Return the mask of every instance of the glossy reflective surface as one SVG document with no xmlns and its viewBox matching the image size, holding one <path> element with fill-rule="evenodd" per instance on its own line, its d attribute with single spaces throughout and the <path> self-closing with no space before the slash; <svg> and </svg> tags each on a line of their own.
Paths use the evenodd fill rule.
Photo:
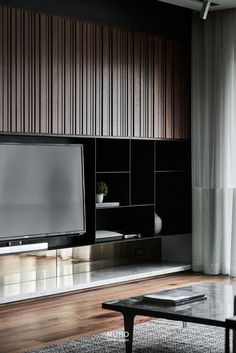
<svg viewBox="0 0 236 353">
<path fill-rule="evenodd" d="M 138 261 L 135 255 L 135 248 L 139 242 L 122 242 L 72 248 L 16 255 L 0 256 L 0 303 L 3 303 L 38 297 L 70 291 L 83 289 L 132 280 L 182 271 L 192 268 L 188 263 L 183 264 L 175 263 L 159 263 L 157 260 L 159 256 L 159 243 L 157 238 L 151 241 L 147 240 L 141 240 L 140 243 L 145 250 L 146 254 L 142 258 L 138 257 Z"/>
<path fill-rule="evenodd" d="M 234 297 L 236 294 L 236 286 L 229 284 L 217 284 L 209 283 L 207 284 L 197 285 L 179 288 L 178 291 L 181 296 L 186 288 L 191 288 L 195 291 L 204 292 L 208 298 L 203 301 L 198 301 L 187 304 L 175 306 L 169 306 L 143 301 L 143 296 L 124 299 L 123 300 L 107 302 L 103 304 L 103 308 L 114 310 L 126 313 L 128 311 L 138 315 L 150 316 L 167 318 L 192 322 L 196 322 L 218 326 L 225 326 L 225 320 L 233 315 L 234 310 L 233 307 Z"/>
</svg>

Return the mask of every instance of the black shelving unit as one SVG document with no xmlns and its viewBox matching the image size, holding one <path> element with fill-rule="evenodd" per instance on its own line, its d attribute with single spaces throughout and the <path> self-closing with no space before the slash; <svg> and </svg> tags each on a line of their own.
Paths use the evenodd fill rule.
<svg viewBox="0 0 236 353">
<path fill-rule="evenodd" d="M 109 230 L 116 231 L 126 234 L 141 234 L 142 238 L 155 237 L 154 227 L 155 211 L 162 219 L 163 227 L 160 235 L 191 233 L 191 174 L 190 141 L 184 140 L 166 140 L 123 138 L 110 138 L 75 136 L 53 136 L 43 135 L 39 136 L 29 135 L 0 134 L 0 141 L 5 142 L 30 143 L 76 143 L 84 145 L 85 177 L 86 212 L 86 234 L 80 236 L 72 235 L 45 237 L 50 249 L 57 249 L 61 248 L 96 244 L 96 230 Z M 104 201 L 109 202 L 120 202 L 120 207 L 96 208 L 95 196 L 97 179 L 104 181 L 108 184 L 109 192 Z M 42 238 L 23 239 L 22 242 L 27 244 L 46 240 Z"/>
<path fill-rule="evenodd" d="M 120 232 L 124 234 L 134 233 L 140 233 L 143 238 L 155 236 L 154 222 L 155 216 L 155 212 L 161 217 L 163 225 L 162 231 L 158 236 L 189 233 L 191 232 L 191 175 L 190 142 L 185 140 L 175 140 L 169 141 L 132 139 L 128 140 L 116 139 L 97 139 L 96 144 L 96 180 L 105 181 L 109 189 L 109 193 L 104 200 L 107 202 L 120 202 L 120 207 L 96 208 L 96 230 L 107 230 Z"/>
</svg>

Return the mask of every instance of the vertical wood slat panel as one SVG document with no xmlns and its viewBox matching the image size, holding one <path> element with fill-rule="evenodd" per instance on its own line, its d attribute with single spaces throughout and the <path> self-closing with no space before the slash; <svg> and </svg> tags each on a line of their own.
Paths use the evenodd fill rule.
<svg viewBox="0 0 236 353">
<path fill-rule="evenodd" d="M 11 77 L 10 76 L 11 58 L 9 52 L 10 43 L 11 37 L 9 20 L 10 16 L 11 9 L 6 8 L 4 12 L 4 17 L 3 22 L 4 20 L 4 47 L 3 51 L 4 61 L 4 66 L 3 70 L 5 71 L 4 80 L 4 103 L 5 101 L 4 107 L 5 109 L 4 114 L 5 112 L 4 121 L 5 131 L 11 131 L 11 119 L 10 108 L 9 110 L 10 105 L 9 103 L 11 98 L 10 93 L 10 86 L 11 80 L 10 82 Z"/>
<path fill-rule="evenodd" d="M 165 137 L 165 66 L 164 68 L 165 60 L 165 45 L 164 40 L 158 38 L 154 38 L 154 94 L 153 92 L 154 98 L 154 137 Z"/>
<path fill-rule="evenodd" d="M 30 122 L 31 118 L 30 105 L 30 98 L 29 100 L 30 92 L 30 76 L 31 78 L 30 71 L 31 63 L 29 58 L 30 56 L 31 49 L 30 40 L 30 31 L 28 30 L 30 19 L 30 14 L 27 12 L 23 12 L 23 24 L 22 28 L 23 34 L 23 68 L 22 66 L 23 74 L 23 80 L 22 84 L 23 100 L 22 104 L 23 106 L 23 111 L 22 122 L 23 126 L 22 130 L 27 133 L 28 132 L 30 132 Z"/>
<path fill-rule="evenodd" d="M 133 132 L 133 136 L 138 137 L 142 136 L 141 135 L 141 34 L 139 33 L 135 33 L 134 36 L 134 88 L 133 86 L 134 94 L 134 113 L 133 120 L 134 118 L 133 127 L 134 127 Z"/>
<path fill-rule="evenodd" d="M 82 134 L 83 130 L 83 24 L 79 22 L 76 21 L 76 36 L 75 40 L 76 40 L 75 62 L 75 81 L 76 79 L 75 86 L 75 120 L 76 128 L 75 133 L 78 134 Z"/>
<path fill-rule="evenodd" d="M 73 134 L 173 138 L 189 138 L 189 94 L 188 61 L 189 49 L 185 43 L 154 37 L 148 34 L 131 32 L 124 30 L 86 23 L 43 14 L 38 14 L 25 10 L 12 9 L 5 6 L 0 6 L 0 130 L 10 132 Z"/>
<path fill-rule="evenodd" d="M 33 14 L 29 12 L 24 11 L 23 14 L 23 62 L 22 66 L 23 74 L 23 84 L 22 82 L 23 100 L 22 104 L 23 106 L 23 112 L 22 121 L 23 125 L 22 132 L 29 133 L 33 131 L 32 121 L 32 117 L 34 116 L 32 99 L 33 93 L 33 86 L 32 81 L 33 83 L 32 57 L 33 49 L 34 49 L 33 45 L 32 20 Z"/>
<path fill-rule="evenodd" d="M 146 120 L 147 118 L 146 105 L 147 91 L 146 93 L 147 75 L 146 69 L 147 51 L 147 44 L 146 40 L 148 36 L 142 33 L 140 37 L 140 136 L 142 137 L 146 137 Z"/>
<path fill-rule="evenodd" d="M 183 108 L 181 103 L 181 94 L 183 86 L 183 79 L 184 79 L 182 75 L 183 74 L 181 66 L 181 51 L 180 44 L 178 43 L 174 43 L 174 68 L 178 67 L 178 71 L 174 69 L 174 75 L 173 79 L 174 89 L 173 87 L 174 93 L 173 99 L 174 121 L 174 137 L 177 138 L 181 138 L 182 134 L 181 127 L 181 120 L 183 112 Z"/>
<path fill-rule="evenodd" d="M 121 33 L 121 40 L 122 44 L 121 53 L 121 77 L 120 81 L 121 99 L 121 107 L 120 111 L 121 115 L 120 114 L 121 130 L 120 135 L 123 136 L 128 136 L 128 87 L 127 83 L 128 77 L 128 54 L 127 50 L 128 40 L 128 36 L 127 32 L 123 31 Z"/>
<path fill-rule="evenodd" d="M 11 61 L 10 72 L 10 78 L 9 95 L 10 93 L 9 99 L 10 125 L 12 132 L 17 132 L 17 127 L 19 120 L 20 111 L 18 111 L 20 91 L 19 86 L 20 78 L 17 72 L 17 64 L 20 60 L 20 45 L 19 41 L 20 37 L 19 28 L 18 28 L 20 21 L 20 12 L 15 9 L 11 9 L 9 18 L 10 24 L 10 39 L 9 56 Z"/>
<path fill-rule="evenodd" d="M 120 111 L 119 113 L 120 105 L 120 89 L 119 85 L 120 85 L 119 79 L 120 71 L 120 49 L 121 51 L 120 44 L 120 31 L 117 29 L 113 29 L 112 32 L 112 46 L 111 50 L 112 54 L 112 67 L 111 65 L 112 73 L 112 113 L 111 117 L 112 123 L 112 131 L 111 135 L 114 136 L 120 136 L 119 125 Z"/>
<path fill-rule="evenodd" d="M 166 81 L 165 86 L 166 86 L 165 97 L 165 107 L 166 113 L 165 120 L 166 118 L 165 125 L 165 137 L 168 138 L 172 138 L 174 134 L 173 132 L 174 128 L 173 123 L 174 123 L 173 110 L 173 96 L 174 98 L 173 87 L 173 48 L 172 41 L 168 40 L 166 42 L 166 73 L 165 77 Z"/>
<path fill-rule="evenodd" d="M 111 106 L 111 94 L 112 90 L 111 73 L 111 30 L 107 27 L 103 27 L 103 83 L 102 81 L 103 88 L 103 118 L 102 131 L 102 135 L 106 136 L 107 135 L 109 136 L 111 132 L 110 130 L 111 124 L 111 111 L 112 113 Z"/>
<path fill-rule="evenodd" d="M 94 134 L 97 135 L 102 135 L 102 30 L 101 26 L 96 26 L 95 31 L 95 112 L 94 110 L 95 116 L 95 127 Z"/>
<path fill-rule="evenodd" d="M 60 103 L 59 87 L 61 80 L 61 78 L 59 72 L 59 65 L 60 57 L 59 42 L 60 38 L 59 29 L 59 21 L 57 17 L 53 17 L 55 18 L 52 18 L 52 88 L 52 133 L 60 133 L 62 132 L 60 126 L 60 111 L 59 107 Z"/>
<path fill-rule="evenodd" d="M 71 125 L 72 101 L 71 103 L 72 93 L 72 84 L 71 69 L 72 71 L 71 62 L 71 50 L 72 52 L 71 43 L 71 21 L 67 19 L 65 21 L 64 38 L 65 44 L 64 59 L 65 57 L 64 66 L 64 88 L 65 86 L 64 93 L 64 107 L 65 111 L 64 130 L 65 134 L 69 134 L 72 132 Z"/>
<path fill-rule="evenodd" d="M 149 53 L 147 65 L 147 76 L 148 74 L 147 81 L 147 126 L 146 137 L 150 138 L 154 136 L 154 38 L 151 36 L 149 36 L 148 41 L 148 53 Z"/>
<path fill-rule="evenodd" d="M 0 6 L 0 131 L 4 131 L 4 126 L 2 116 L 3 118 L 3 101 L 4 103 L 3 94 L 3 84 L 4 80 L 3 65 L 3 7 Z"/>
<path fill-rule="evenodd" d="M 127 81 L 128 79 L 127 86 L 127 93 L 128 97 L 127 102 L 128 106 L 127 110 L 128 118 L 127 125 L 128 123 L 127 131 L 127 135 L 129 136 L 133 136 L 134 126 L 134 63 L 134 34 L 132 33 L 128 33 L 128 37 L 127 42 L 128 40 L 127 47 L 127 52 L 128 50 L 127 59 L 127 66 L 128 64 L 127 73 Z"/>
<path fill-rule="evenodd" d="M 182 70 L 181 69 L 182 76 L 180 79 L 181 82 L 183 82 L 183 86 L 181 87 L 182 93 L 181 98 L 182 114 L 179 128 L 181 132 L 181 138 L 183 138 L 190 137 L 191 133 L 190 128 L 191 130 L 191 120 L 190 118 L 191 114 L 190 109 L 191 111 L 190 102 L 191 102 L 190 75 L 191 70 L 190 63 L 190 57 L 191 59 L 190 52 L 190 45 L 187 44 L 189 43 L 182 43 L 181 46 L 181 56 L 180 63 Z"/>
</svg>

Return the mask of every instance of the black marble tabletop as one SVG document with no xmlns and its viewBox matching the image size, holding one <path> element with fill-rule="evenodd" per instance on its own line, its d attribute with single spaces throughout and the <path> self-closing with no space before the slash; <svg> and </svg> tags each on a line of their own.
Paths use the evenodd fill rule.
<svg viewBox="0 0 236 353">
<path fill-rule="evenodd" d="M 172 290 L 179 291 L 179 295 L 182 295 L 185 289 L 192 289 L 193 292 L 204 292 L 208 296 L 206 300 L 189 303 L 175 306 L 171 306 L 144 301 L 142 296 L 129 298 L 103 303 L 102 308 L 118 311 L 124 314 L 131 313 L 129 314 L 148 316 L 193 322 L 225 327 L 225 320 L 233 316 L 234 314 L 234 297 L 236 294 L 236 285 L 226 284 L 203 283 L 195 285 L 180 288 Z"/>
</svg>

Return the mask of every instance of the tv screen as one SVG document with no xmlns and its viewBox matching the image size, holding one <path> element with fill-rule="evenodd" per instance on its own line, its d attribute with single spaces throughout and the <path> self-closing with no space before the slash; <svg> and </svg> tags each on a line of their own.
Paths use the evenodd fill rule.
<svg viewBox="0 0 236 353">
<path fill-rule="evenodd" d="M 0 239 L 9 239 L 23 237 L 39 236 L 65 234 L 80 234 L 85 232 L 85 206 L 84 183 L 83 146 L 72 144 L 0 144 Z"/>
</svg>

